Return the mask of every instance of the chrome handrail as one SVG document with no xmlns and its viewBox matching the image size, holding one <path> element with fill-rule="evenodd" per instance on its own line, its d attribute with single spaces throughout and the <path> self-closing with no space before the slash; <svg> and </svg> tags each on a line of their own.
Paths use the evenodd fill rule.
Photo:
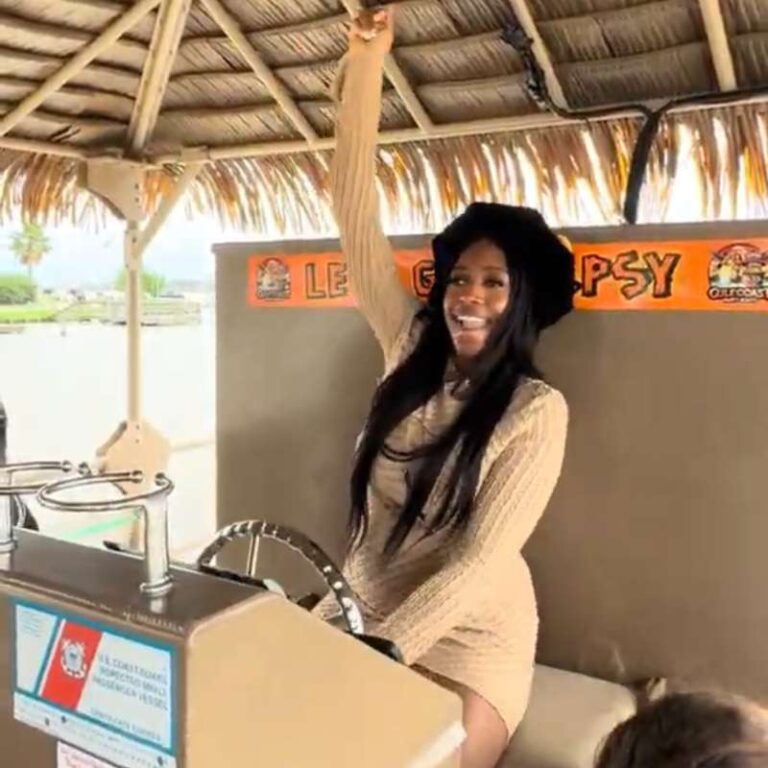
<svg viewBox="0 0 768 768">
<path fill-rule="evenodd" d="M 12 497 L 37 493 L 51 480 L 39 480 L 31 482 L 14 482 L 15 475 L 33 472 L 49 472 L 58 471 L 66 474 L 73 470 L 72 462 L 39 461 L 41 462 L 28 462 L 0 465 L 0 554 L 6 554 L 13 551 L 16 547 L 16 541 L 13 535 L 13 518 L 11 501 Z"/>
<path fill-rule="evenodd" d="M 108 512 L 129 509 L 135 507 L 143 511 L 145 523 L 144 530 L 144 562 L 145 578 L 140 590 L 151 597 L 159 597 L 168 593 L 172 587 L 172 579 L 169 566 L 168 521 L 168 498 L 174 487 L 173 482 L 163 474 L 155 475 L 155 488 L 117 499 L 98 501 L 85 501 L 63 500 L 57 497 L 60 493 L 77 488 L 108 484 L 120 486 L 126 484 L 140 484 L 144 482 L 144 474 L 140 471 L 134 471 L 93 474 L 88 465 L 80 465 L 80 477 L 50 483 L 38 491 L 37 499 L 40 504 L 49 509 L 65 512 Z"/>
</svg>

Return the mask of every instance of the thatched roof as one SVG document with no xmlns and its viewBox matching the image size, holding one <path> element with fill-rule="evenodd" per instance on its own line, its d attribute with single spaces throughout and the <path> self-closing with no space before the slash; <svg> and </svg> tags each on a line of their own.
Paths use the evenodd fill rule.
<svg viewBox="0 0 768 768">
<path fill-rule="evenodd" d="M 258 226 L 277 216 L 279 225 L 300 230 L 317 225 L 327 212 L 324 196 L 334 110 L 328 94 L 338 60 L 345 48 L 345 21 L 360 2 L 345 0 L 0 0 L 0 212 L 21 204 L 28 213 L 71 215 L 94 203 L 77 193 L 78 168 L 87 157 L 125 157 L 149 166 L 146 202 L 150 209 L 189 160 L 209 160 L 189 199 L 240 224 Z M 534 42 L 534 50 L 556 105 L 571 110 L 608 107 L 768 85 L 768 1 L 762 0 L 403 0 L 399 3 L 394 54 L 389 65 L 382 120 L 382 185 L 389 200 L 409 203 L 425 220 L 448 213 L 474 194 L 529 200 L 530 168 L 543 201 L 566 215 L 577 211 L 584 184 L 609 221 L 619 215 L 630 153 L 640 124 L 637 112 L 610 120 L 567 124 L 530 98 L 520 57 L 500 34 L 515 16 Z M 675 161 L 682 126 L 706 141 L 701 160 L 711 195 L 720 195 L 722 172 L 743 175 L 750 195 L 765 195 L 764 156 L 767 148 L 768 109 L 758 100 L 751 105 L 675 114 L 665 121 L 652 158 L 650 177 L 663 186 Z M 74 57 L 87 57 L 91 61 L 38 103 L 29 99 Z M 129 11 L 137 17 L 121 36 L 103 47 L 94 42 Z M 715 142 L 715 131 L 724 131 L 730 142 L 726 158 Z M 307 182 L 319 192 L 307 201 Z"/>
</svg>

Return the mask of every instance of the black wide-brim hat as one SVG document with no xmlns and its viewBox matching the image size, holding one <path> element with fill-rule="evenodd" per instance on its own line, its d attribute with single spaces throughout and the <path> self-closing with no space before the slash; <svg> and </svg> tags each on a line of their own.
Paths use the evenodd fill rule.
<svg viewBox="0 0 768 768">
<path fill-rule="evenodd" d="M 469 205 L 466 210 L 433 239 L 432 245 L 437 278 L 445 281 L 461 253 L 479 239 L 488 239 L 494 243 L 510 258 L 518 262 L 528 278 L 533 298 L 533 316 L 540 330 L 551 326 L 573 309 L 574 294 L 578 288 L 575 278 L 575 266 L 573 253 L 549 227 L 539 212 L 533 209 L 494 203 L 477 202 Z"/>
</svg>

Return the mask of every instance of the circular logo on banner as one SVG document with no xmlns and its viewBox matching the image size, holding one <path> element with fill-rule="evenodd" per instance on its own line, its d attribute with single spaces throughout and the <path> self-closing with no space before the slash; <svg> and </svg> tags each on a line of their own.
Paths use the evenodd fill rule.
<svg viewBox="0 0 768 768">
<path fill-rule="evenodd" d="M 284 300 L 290 298 L 291 290 L 290 272 L 286 264 L 278 258 L 268 258 L 258 265 L 256 284 L 257 298 L 264 300 Z"/>
<path fill-rule="evenodd" d="M 748 303 L 768 299 L 768 251 L 762 253 L 759 248 L 749 243 L 733 243 L 713 253 L 710 259 L 709 270 L 709 285 L 708 296 L 711 300 L 735 303 Z"/>
</svg>

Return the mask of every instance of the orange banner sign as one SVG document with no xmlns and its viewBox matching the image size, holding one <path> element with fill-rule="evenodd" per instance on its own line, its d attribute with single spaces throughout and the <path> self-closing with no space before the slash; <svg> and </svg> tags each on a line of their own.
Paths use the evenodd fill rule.
<svg viewBox="0 0 768 768">
<path fill-rule="evenodd" d="M 588 310 L 693 310 L 768 311 L 768 238 L 739 240 L 713 240 L 577 243 L 573 245 L 576 258 L 576 277 L 580 284 L 575 301 L 577 308 Z M 252 256 L 248 262 L 248 303 L 254 307 L 355 307 L 344 260 L 339 252 L 308 250 L 302 253 L 284 254 L 277 252 Z M 425 299 L 435 276 L 430 249 L 426 247 L 418 250 L 396 250 L 395 257 L 397 270 L 404 287 L 417 297 Z"/>
</svg>

